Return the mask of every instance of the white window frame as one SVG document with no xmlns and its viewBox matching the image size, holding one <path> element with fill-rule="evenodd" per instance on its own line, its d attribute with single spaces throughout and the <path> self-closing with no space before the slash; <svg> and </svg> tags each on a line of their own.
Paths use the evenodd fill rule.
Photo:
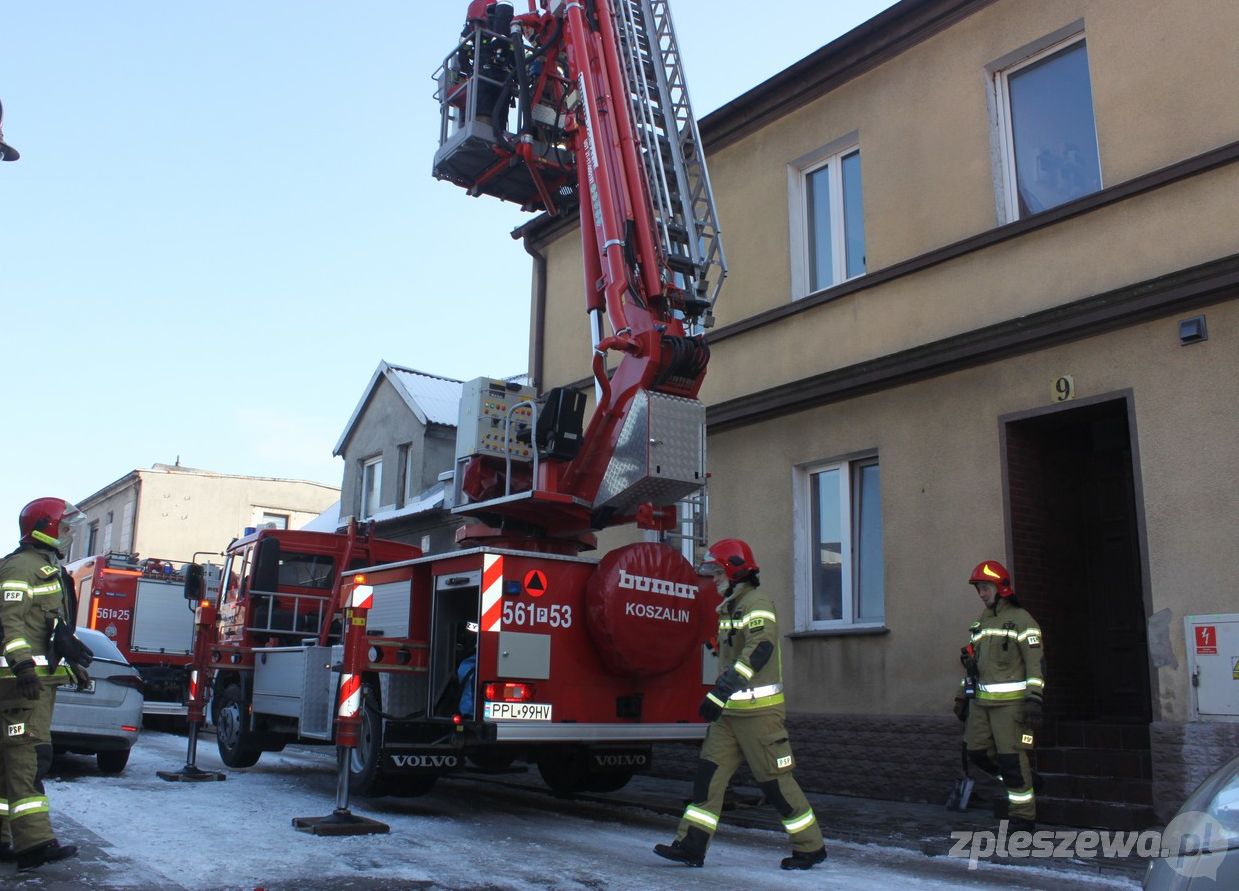
<svg viewBox="0 0 1239 891">
<path fill-rule="evenodd" d="M 362 520 L 368 519 L 380 512 L 382 500 L 381 488 L 382 484 L 382 454 L 361 461 L 359 484 L 359 515 Z M 367 497 L 370 490 L 366 483 L 367 471 L 374 467 L 374 504 L 368 504 Z"/>
<path fill-rule="evenodd" d="M 856 530 L 859 519 L 859 498 L 860 472 L 863 467 L 871 465 L 881 466 L 878 453 L 870 451 L 842 458 L 814 462 L 793 467 L 793 527 L 796 531 L 794 550 L 795 595 L 795 627 L 797 631 L 823 631 L 848 629 L 885 628 L 886 594 L 883 590 L 883 619 L 857 620 L 859 592 L 856 585 L 858 571 Z M 839 619 L 817 620 L 813 619 L 813 574 L 817 544 L 813 542 L 812 481 L 815 474 L 837 469 L 847 482 L 840 506 L 841 549 L 845 562 L 842 578 L 841 604 L 844 613 Z"/>
<path fill-rule="evenodd" d="M 415 454 L 413 442 L 403 444 L 399 448 L 402 479 L 400 481 L 401 496 L 397 504 L 402 507 L 408 505 L 419 492 L 413 490 L 414 483 L 416 478 L 413 465 Z"/>
<path fill-rule="evenodd" d="M 792 300 L 796 300 L 864 275 L 864 271 L 852 276 L 847 275 L 846 237 L 842 172 L 843 159 L 861 150 L 858 132 L 853 132 L 795 160 L 788 165 L 790 255 Z M 830 178 L 832 267 L 835 272 L 833 282 L 811 291 L 811 252 L 813 247 L 809 238 L 809 221 L 808 178 L 826 167 Z"/>
<path fill-rule="evenodd" d="M 1014 136 L 1010 101 L 1009 78 L 1023 70 L 1078 43 L 1086 43 L 1083 20 L 1079 20 L 988 65 L 987 69 L 990 79 L 990 98 L 995 117 L 996 165 L 999 171 L 998 182 L 1000 223 L 1011 223 L 1020 219 Z M 1097 138 L 1099 187 L 1104 189 L 1104 181 L 1101 176 L 1100 141 Z M 1093 125 L 1096 132 L 1096 111 L 1094 106 Z"/>
</svg>

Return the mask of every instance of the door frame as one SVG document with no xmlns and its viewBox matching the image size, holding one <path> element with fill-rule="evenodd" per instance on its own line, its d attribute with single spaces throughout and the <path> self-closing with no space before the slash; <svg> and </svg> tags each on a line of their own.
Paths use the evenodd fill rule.
<svg viewBox="0 0 1239 891">
<path fill-rule="evenodd" d="M 1136 516 L 1136 534 L 1139 557 L 1142 600 L 1147 624 L 1154 618 L 1148 548 L 1148 540 L 1140 454 L 1136 421 L 1134 392 L 1130 387 L 1089 397 L 1072 399 L 1059 403 L 1002 414 L 998 416 L 1000 460 L 1003 508 L 1004 540 L 1008 565 L 1013 565 L 1014 543 L 1008 459 L 1008 428 L 1011 424 L 1110 402 L 1123 402 L 1126 412 L 1130 448 L 1134 507 Z M 1162 721 L 1158 664 L 1154 661 L 1151 636 L 1146 636 L 1146 649 L 1148 658 L 1151 721 Z"/>
</svg>

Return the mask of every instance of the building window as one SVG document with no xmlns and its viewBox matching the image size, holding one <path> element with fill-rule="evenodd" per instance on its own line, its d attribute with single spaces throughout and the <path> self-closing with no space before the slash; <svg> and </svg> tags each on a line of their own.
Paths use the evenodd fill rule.
<svg viewBox="0 0 1239 891">
<path fill-rule="evenodd" d="M 106 553 L 111 551 L 112 546 L 113 512 L 110 511 L 105 514 L 102 550 Z"/>
<path fill-rule="evenodd" d="M 1032 215 L 1099 190 L 1102 184 L 1086 42 L 1079 33 L 994 72 L 1002 165 L 1002 182 L 1008 222 Z"/>
<path fill-rule="evenodd" d="M 801 297 L 866 273 L 866 259 L 860 150 L 854 134 L 792 163 L 790 171 L 793 268 L 793 297 Z"/>
<path fill-rule="evenodd" d="M 804 530 L 797 543 L 797 626 L 798 630 L 827 629 L 850 625 L 871 625 L 884 623 L 883 542 L 879 463 L 876 457 L 811 465 L 797 470 L 797 513 L 806 520 L 796 525 Z"/>
<path fill-rule="evenodd" d="M 88 539 L 85 551 L 82 556 L 93 556 L 97 554 L 96 547 L 98 543 L 99 533 L 99 523 L 96 521 L 89 525 Z"/>
<path fill-rule="evenodd" d="M 260 514 L 259 525 L 260 528 L 270 528 L 284 530 L 288 529 L 289 515 L 285 514 L 268 512 L 265 511 Z"/>
<path fill-rule="evenodd" d="M 403 507 L 410 503 L 418 493 L 416 488 L 418 480 L 414 465 L 415 453 L 411 443 L 406 443 L 398 446 L 398 466 L 399 470 L 398 489 L 400 495 L 398 506 Z"/>
<path fill-rule="evenodd" d="M 380 498 L 382 467 L 382 459 L 380 455 L 363 462 L 361 478 L 361 494 L 360 517 L 365 520 L 371 517 L 379 510 Z"/>
</svg>

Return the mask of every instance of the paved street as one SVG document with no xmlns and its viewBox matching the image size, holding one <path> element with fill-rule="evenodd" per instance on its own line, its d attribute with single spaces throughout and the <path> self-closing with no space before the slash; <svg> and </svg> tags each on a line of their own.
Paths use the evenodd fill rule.
<svg viewBox="0 0 1239 891">
<path fill-rule="evenodd" d="M 999 889 L 1132 888 L 1130 877 L 1048 868 L 984 863 L 971 872 L 965 860 L 924 854 L 910 847 L 841 841 L 828 824 L 829 862 L 808 873 L 782 872 L 777 865 L 787 848 L 781 832 L 735 825 L 750 822 L 740 811 L 728 814 L 703 870 L 663 862 L 651 853 L 652 846 L 671 837 L 679 795 L 688 784 L 640 778 L 618 795 L 568 801 L 548 795 L 534 779 L 522 775 L 448 779 L 422 799 L 355 800 L 354 811 L 389 823 L 389 835 L 324 839 L 293 830 L 293 817 L 326 815 L 334 804 L 333 760 L 330 749 L 296 748 L 264 757 L 254 769 L 228 772 L 228 781 L 194 785 L 165 783 L 154 776 L 157 769 L 177 769 L 184 763 L 185 737 L 147 731 L 122 776 L 100 777 L 91 758 L 70 757 L 57 760 L 48 788 L 60 837 L 83 848 L 79 858 L 17 876 L 10 866 L 0 868 L 0 884 L 7 888 L 59 891 L 82 888 L 167 889 L 505 889 L 635 889 L 740 887 L 754 889 L 846 888 Z M 211 736 L 200 746 L 200 766 L 220 768 Z"/>
</svg>

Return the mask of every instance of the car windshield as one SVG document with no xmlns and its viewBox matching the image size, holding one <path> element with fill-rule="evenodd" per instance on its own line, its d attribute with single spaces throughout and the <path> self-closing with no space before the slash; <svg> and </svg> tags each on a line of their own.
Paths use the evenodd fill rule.
<svg viewBox="0 0 1239 891">
<path fill-rule="evenodd" d="M 1207 813 L 1221 824 L 1221 829 L 1229 844 L 1233 845 L 1239 841 L 1239 772 L 1232 774 L 1226 782 L 1213 797 L 1207 809 Z"/>
<path fill-rule="evenodd" d="M 107 659 L 123 663 L 127 661 L 112 641 L 104 634 L 98 631 L 79 626 L 76 630 L 76 635 L 92 652 L 96 658 Z"/>
</svg>

